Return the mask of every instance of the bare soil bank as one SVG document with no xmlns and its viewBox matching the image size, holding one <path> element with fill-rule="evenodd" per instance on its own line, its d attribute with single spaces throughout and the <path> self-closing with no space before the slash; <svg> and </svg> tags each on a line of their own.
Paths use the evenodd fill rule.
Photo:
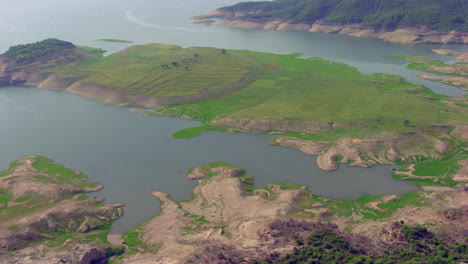
<svg viewBox="0 0 468 264">
<path fill-rule="evenodd" d="M 13 264 L 80 263 L 86 264 L 105 260 L 109 257 L 107 252 L 110 248 L 105 241 L 101 241 L 93 237 L 109 228 L 112 222 L 119 218 L 123 213 L 121 204 L 104 204 L 103 199 L 99 199 L 86 197 L 83 193 L 92 192 L 102 189 L 103 185 L 88 183 L 80 172 L 67 169 L 60 169 L 52 173 L 45 173 L 49 170 L 56 170 L 57 165 L 38 170 L 35 164 L 40 157 L 34 156 L 28 156 L 12 163 L 10 170 L 2 173 L 0 185 L 2 200 L 9 199 L 2 207 L 0 211 L 0 262 Z"/>
<path fill-rule="evenodd" d="M 271 185 L 261 189 L 251 189 L 248 177 L 243 177 L 244 170 L 226 165 L 208 165 L 193 169 L 187 176 L 191 179 L 200 179 L 193 191 L 193 197 L 190 201 L 176 202 L 170 199 L 167 194 L 155 191 L 151 193 L 162 202 L 162 214 L 144 224 L 135 231 L 141 244 L 136 248 L 139 253 L 127 255 L 115 262 L 120 263 L 221 263 L 217 256 L 222 253 L 234 259 L 243 259 L 239 263 L 249 263 L 260 260 L 270 254 L 284 254 L 292 251 L 296 242 L 287 234 L 295 234 L 299 237 L 307 234 L 315 229 L 326 228 L 345 229 L 367 241 L 369 246 L 386 245 L 402 245 L 401 223 L 426 225 L 430 230 L 439 234 L 446 234 L 455 241 L 462 241 L 464 236 L 468 231 L 463 224 L 463 217 L 467 212 L 467 197 L 466 186 L 462 185 L 454 189 L 450 188 L 434 192 L 421 192 L 421 203 L 428 205 L 421 208 L 407 203 L 388 217 L 370 220 L 365 218 L 359 209 L 350 217 L 344 216 L 332 206 L 333 202 L 315 195 L 303 187 L 288 188 L 280 185 Z M 401 202 L 399 196 L 391 195 L 360 205 L 362 209 L 385 213 L 389 210 L 379 206 Z"/>
</svg>

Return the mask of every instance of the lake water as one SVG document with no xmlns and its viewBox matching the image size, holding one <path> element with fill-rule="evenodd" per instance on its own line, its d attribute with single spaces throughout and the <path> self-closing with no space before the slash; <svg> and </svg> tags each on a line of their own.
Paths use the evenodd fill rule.
<svg viewBox="0 0 468 264">
<path fill-rule="evenodd" d="M 121 232 L 156 215 L 159 210 L 159 203 L 145 191 L 158 190 L 169 193 L 176 199 L 189 199 L 194 182 L 186 180 L 184 174 L 189 168 L 215 160 L 222 160 L 247 169 L 249 175 L 255 176 L 257 186 L 287 181 L 309 185 L 311 190 L 330 198 L 351 199 L 364 194 L 400 194 L 416 189 L 411 184 L 391 180 L 389 165 L 368 169 L 344 167 L 335 172 L 325 172 L 316 168 L 314 158 L 293 149 L 267 146 L 270 136 L 251 134 L 226 134 L 211 132 L 190 140 L 172 139 L 171 134 L 180 129 L 198 124 L 198 122 L 172 118 L 142 116 L 121 108 L 105 105 L 70 94 L 22 87 L 6 87 L 0 89 L 0 169 L 5 169 L 11 161 L 26 155 L 36 154 L 49 156 L 58 162 L 88 174 L 92 180 L 104 183 L 106 188 L 94 195 L 107 198 L 109 202 L 126 203 L 126 215 L 114 225 L 114 232 Z M 152 42 L 185 46 L 211 46 L 223 48 L 247 49 L 279 53 L 303 52 L 306 57 L 318 56 L 347 63 L 358 68 L 364 73 L 382 72 L 402 75 L 412 82 L 425 84 L 435 91 L 453 96 L 459 96 L 465 93 L 456 88 L 416 78 L 406 69 L 404 62 L 387 59 L 381 56 L 396 54 L 408 54 L 434 57 L 445 62 L 455 62 L 453 57 L 434 54 L 430 50 L 436 48 L 468 51 L 464 45 L 418 45 L 389 43 L 374 39 L 316 33 L 234 29 L 190 24 L 188 17 L 206 13 L 220 6 L 234 4 L 232 0 L 163 1 L 159 0 L 102 0 L 98 1 L 28 0 L 7 1 L 0 0 L 0 52 L 5 51 L 9 46 L 54 37 L 85 45 L 104 48 L 111 53 L 123 48 L 129 44 L 97 42 L 97 38 L 114 38 L 132 40 L 136 44 Z"/>
</svg>

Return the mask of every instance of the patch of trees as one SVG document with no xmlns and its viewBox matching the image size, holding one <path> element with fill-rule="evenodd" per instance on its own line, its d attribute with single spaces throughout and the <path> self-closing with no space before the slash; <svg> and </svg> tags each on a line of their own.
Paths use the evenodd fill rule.
<svg viewBox="0 0 468 264">
<path fill-rule="evenodd" d="M 18 63 L 26 61 L 30 61 L 35 59 L 41 57 L 66 49 L 73 49 L 76 47 L 72 43 L 60 40 L 54 38 L 50 38 L 39 42 L 29 44 L 13 46 L 8 49 L 3 55 L 5 56 L 14 62 Z"/>
<path fill-rule="evenodd" d="M 464 243 L 449 244 L 445 241 L 439 238 L 422 226 L 404 226 L 400 229 L 407 241 L 402 242 L 403 246 L 395 246 L 384 250 L 378 255 L 366 253 L 361 247 L 357 247 L 351 243 L 344 236 L 330 230 L 323 230 L 315 233 L 309 236 L 306 241 L 299 243 L 292 253 L 286 255 L 278 259 L 267 258 L 263 261 L 259 262 L 253 262 L 253 264 L 260 264 L 275 263 L 279 264 L 304 263 L 360 263 L 364 264 L 369 263 L 382 264 L 405 263 L 425 263 L 429 264 L 460 263 L 465 263 L 468 259 L 468 245 Z"/>
<path fill-rule="evenodd" d="M 341 0 L 276 0 L 271 2 L 244 2 L 231 6 L 221 8 L 221 10 L 232 11 L 263 11 L 258 14 L 250 14 L 245 16 L 245 18 L 254 19 L 272 19 L 277 18 L 300 22 L 312 23 L 318 20 L 340 23 L 360 23 L 370 26 L 389 29 L 406 26 L 424 26 L 430 29 L 439 30 L 451 30 L 468 31 L 468 18 L 465 11 L 468 10 L 468 1 L 464 0 L 349 0 L 345 1 Z"/>
</svg>

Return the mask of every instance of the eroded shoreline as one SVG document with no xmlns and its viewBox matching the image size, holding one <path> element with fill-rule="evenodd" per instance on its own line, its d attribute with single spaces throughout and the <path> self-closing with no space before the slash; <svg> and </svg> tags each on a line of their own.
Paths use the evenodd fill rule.
<svg viewBox="0 0 468 264">
<path fill-rule="evenodd" d="M 333 33 L 358 37 L 373 37 L 393 42 L 421 44 L 421 43 L 434 44 L 468 44 L 468 32 L 454 31 L 448 31 L 430 30 L 423 27 L 413 27 L 399 28 L 391 30 L 376 29 L 376 28 L 356 23 L 334 23 L 318 20 L 313 23 L 295 22 L 282 19 L 248 19 L 242 17 L 248 14 L 253 14 L 262 13 L 259 11 L 230 11 L 219 9 L 206 15 L 198 17 L 194 17 L 195 20 L 204 20 L 212 18 L 221 18 L 226 20 L 214 25 L 226 27 L 250 29 L 282 30 L 291 31 L 302 31 L 328 33 Z"/>
</svg>

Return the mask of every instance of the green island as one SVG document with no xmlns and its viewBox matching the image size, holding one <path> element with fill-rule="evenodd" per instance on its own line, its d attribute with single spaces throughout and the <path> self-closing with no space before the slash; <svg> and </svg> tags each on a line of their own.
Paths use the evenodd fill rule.
<svg viewBox="0 0 468 264">
<path fill-rule="evenodd" d="M 110 42 L 121 43 L 133 43 L 133 41 L 118 39 L 97 39 L 96 41 Z"/>
<path fill-rule="evenodd" d="M 464 12 L 468 7 L 467 1 L 459 0 L 353 0 L 345 1 L 335 0 L 331 1 L 313 0 L 275 0 L 269 1 L 241 2 L 230 6 L 222 7 L 208 14 L 194 17 L 191 19 L 203 21 L 212 18 L 222 18 L 227 20 L 217 24 L 226 27 L 290 30 L 344 34 L 359 37 L 376 37 L 389 41 L 411 43 L 451 43 L 466 44 L 466 37 L 468 30 L 468 21 Z"/>
<path fill-rule="evenodd" d="M 253 188 L 254 178 L 246 175 L 244 170 L 223 162 L 213 162 L 189 171 L 186 177 L 198 180 L 191 200 L 173 201 L 164 193 L 153 191 L 152 195 L 161 200 L 162 214 L 122 235 L 124 243 L 111 246 L 104 236 L 113 220 L 119 217 L 119 206 L 93 202 L 81 194 L 94 188 L 81 173 L 66 169 L 43 157 L 27 157 L 13 163 L 10 169 L 1 173 L 4 204 L 0 226 L 12 232 L 12 238 L 23 229 L 11 219 L 10 210 L 27 214 L 42 214 L 47 207 L 69 201 L 92 204 L 88 211 L 80 213 L 75 223 L 64 223 L 57 217 L 56 229 L 34 230 L 33 238 L 5 248 L 21 257 L 35 257 L 17 249 L 29 246 L 29 242 L 57 245 L 55 253 L 68 249 L 70 239 L 90 241 L 103 250 L 104 257 L 122 254 L 111 259 L 109 263 L 142 263 L 157 258 L 172 260 L 176 263 L 324 263 L 333 258 L 338 263 L 392 263 L 396 259 L 403 259 L 402 263 L 456 263 L 466 261 L 466 228 L 463 224 L 468 215 L 466 208 L 468 175 L 467 139 L 468 135 L 467 97 L 452 98 L 434 93 L 426 87 L 410 83 L 398 76 L 386 74 L 362 75 L 357 69 L 342 63 L 316 58 L 299 58 L 300 54 L 282 55 L 242 50 L 231 50 L 203 47 L 182 48 L 177 46 L 154 44 L 132 46 L 104 58 L 102 50 L 49 39 L 38 43 L 13 47 L 0 57 L 0 85 L 20 84 L 55 90 L 62 90 L 118 106 L 138 106 L 132 110 L 143 114 L 173 116 L 201 121 L 203 125 L 175 132 L 173 137 L 190 138 L 208 131 L 269 133 L 277 135 L 269 144 L 294 148 L 311 155 L 317 155 L 317 166 L 325 170 L 337 170 L 340 163 L 369 168 L 377 164 L 397 164 L 403 167 L 393 170 L 393 177 L 420 186 L 420 190 L 403 195 L 365 196 L 349 201 L 325 199 L 309 191 L 306 186 L 289 183 L 270 185 L 263 188 Z M 65 195 L 48 201 L 41 198 L 42 192 L 20 194 L 25 183 L 41 184 L 43 191 L 58 185 Z M 440 63 L 427 58 L 395 56 L 413 61 L 417 67 L 428 67 Z M 52 43 L 59 43 L 44 53 L 34 53 L 37 48 L 49 47 Z M 111 207 L 103 213 L 97 208 Z M 318 246 L 318 241 L 332 241 Z M 6 239 L 3 243 L 13 243 L 13 239 Z"/>
</svg>

